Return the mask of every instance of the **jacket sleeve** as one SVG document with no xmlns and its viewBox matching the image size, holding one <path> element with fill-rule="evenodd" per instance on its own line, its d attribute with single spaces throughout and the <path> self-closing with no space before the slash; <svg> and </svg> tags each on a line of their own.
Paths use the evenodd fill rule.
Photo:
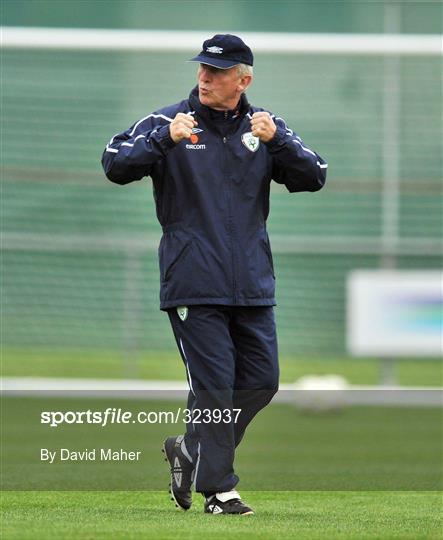
<svg viewBox="0 0 443 540">
<path fill-rule="evenodd" d="M 114 136 L 107 145 L 103 153 L 101 162 L 105 173 L 108 179 L 118 184 L 126 184 L 150 175 L 154 165 L 163 159 L 175 144 L 170 136 L 169 124 L 173 119 L 161 114 L 152 114 L 137 122 L 127 130 Z"/>
<path fill-rule="evenodd" d="M 314 191 L 320 190 L 324 185 L 326 180 L 327 164 L 318 154 L 307 147 L 300 138 L 287 127 L 285 122 L 280 118 L 272 117 L 277 127 L 275 135 L 271 141 L 265 143 L 273 159 L 272 177 L 277 183 L 285 184 L 289 192 Z"/>
</svg>

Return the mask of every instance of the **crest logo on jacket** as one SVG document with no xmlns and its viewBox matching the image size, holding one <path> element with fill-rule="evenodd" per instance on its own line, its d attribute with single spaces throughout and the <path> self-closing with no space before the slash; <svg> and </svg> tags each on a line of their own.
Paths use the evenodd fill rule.
<svg viewBox="0 0 443 540">
<path fill-rule="evenodd" d="M 183 322 L 187 319 L 188 315 L 188 308 L 185 306 L 180 306 L 178 307 L 177 308 L 177 313 L 179 317 Z"/>
<path fill-rule="evenodd" d="M 259 142 L 260 142 L 258 137 L 253 136 L 252 132 L 247 132 L 243 134 L 241 138 L 242 142 L 246 148 L 252 152 L 256 152 L 258 150 L 259 146 Z"/>
</svg>

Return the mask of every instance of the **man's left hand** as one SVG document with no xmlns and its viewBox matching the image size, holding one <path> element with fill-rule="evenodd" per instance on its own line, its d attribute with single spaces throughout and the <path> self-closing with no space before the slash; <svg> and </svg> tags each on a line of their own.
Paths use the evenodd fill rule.
<svg viewBox="0 0 443 540">
<path fill-rule="evenodd" d="M 255 137 L 257 137 L 263 142 L 268 142 L 274 137 L 276 130 L 276 126 L 269 113 L 264 111 L 260 111 L 262 112 L 257 112 L 252 115 L 251 123 L 252 133 Z"/>
</svg>

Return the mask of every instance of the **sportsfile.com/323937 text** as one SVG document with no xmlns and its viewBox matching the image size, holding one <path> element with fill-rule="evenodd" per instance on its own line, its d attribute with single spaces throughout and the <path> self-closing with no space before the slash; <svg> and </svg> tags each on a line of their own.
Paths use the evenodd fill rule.
<svg viewBox="0 0 443 540">
<path fill-rule="evenodd" d="M 214 423 L 236 423 L 241 412 L 240 408 L 229 408 L 221 409 L 213 408 L 197 409 L 179 408 L 175 411 L 139 411 L 135 412 L 113 407 L 110 407 L 103 410 L 63 411 L 42 411 L 40 417 L 40 423 L 52 427 L 57 427 L 61 425 L 78 424 L 90 424 L 102 427 L 118 424 L 150 424 L 201 423 L 205 424 Z"/>
</svg>

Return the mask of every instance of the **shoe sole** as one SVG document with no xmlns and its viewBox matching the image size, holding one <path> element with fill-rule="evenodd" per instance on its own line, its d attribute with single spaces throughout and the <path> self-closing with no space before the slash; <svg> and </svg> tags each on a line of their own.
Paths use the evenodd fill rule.
<svg viewBox="0 0 443 540">
<path fill-rule="evenodd" d="M 252 515 L 256 514 L 252 511 L 248 512 L 245 512 L 241 514 L 230 513 L 226 513 L 222 512 L 218 513 L 205 512 L 206 514 L 213 515 L 234 515 L 243 516 Z"/>
<path fill-rule="evenodd" d="M 179 504 L 179 503 L 176 498 L 172 489 L 172 485 L 173 479 L 172 472 L 171 474 L 170 479 L 169 489 L 168 491 L 171 496 L 171 501 L 174 502 L 176 507 L 183 511 L 185 511 L 189 510 L 189 508 L 185 508 Z M 163 444 L 161 451 L 163 453 L 164 457 L 164 461 L 168 462 L 171 468 L 172 466 L 168 458 L 168 455 L 166 449 L 166 440 Z"/>
</svg>

